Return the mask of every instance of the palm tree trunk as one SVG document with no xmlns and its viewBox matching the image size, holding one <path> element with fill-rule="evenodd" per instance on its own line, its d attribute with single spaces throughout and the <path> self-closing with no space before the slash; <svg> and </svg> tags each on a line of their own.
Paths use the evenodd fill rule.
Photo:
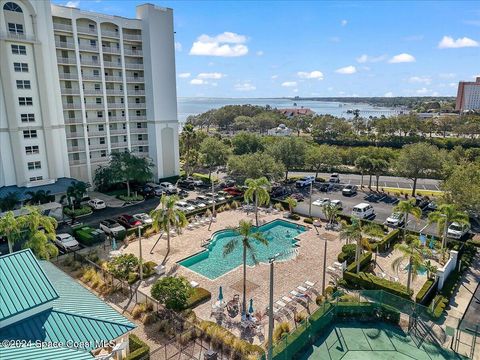
<svg viewBox="0 0 480 360">
<path fill-rule="evenodd" d="M 127 197 L 130 197 L 130 185 L 128 180 L 126 181 L 127 189 Z"/>
<path fill-rule="evenodd" d="M 258 200 L 256 192 L 255 194 L 255 213 L 256 225 L 258 228 Z"/>
<path fill-rule="evenodd" d="M 167 257 L 170 251 L 170 222 L 168 222 L 167 225 L 167 250 L 165 258 Z"/>
<path fill-rule="evenodd" d="M 412 192 L 411 195 L 412 197 L 415 196 L 417 184 L 417 180 L 419 179 L 415 178 L 414 177 L 413 182 Z"/>
<path fill-rule="evenodd" d="M 242 311 L 242 315 L 245 314 L 246 314 L 246 261 L 247 249 L 245 245 L 243 247 L 243 296 Z"/>
<path fill-rule="evenodd" d="M 364 182 L 364 174 L 365 173 L 361 172 L 361 188 L 363 188 Z"/>
<path fill-rule="evenodd" d="M 358 274 L 360 270 L 360 253 L 361 239 L 358 239 L 357 242 L 355 257 L 356 265 L 357 263 L 356 269 L 356 273 Z"/>
<path fill-rule="evenodd" d="M 377 175 L 376 176 L 376 191 L 379 191 L 379 177 L 381 176 Z"/>
<path fill-rule="evenodd" d="M 368 184 L 369 189 L 371 189 L 372 179 L 372 174 L 369 174 L 369 186 Z"/>
<path fill-rule="evenodd" d="M 406 241 L 407 227 L 409 215 L 408 211 L 406 214 L 405 212 L 405 222 L 403 228 L 403 239 L 404 243 Z"/>
<path fill-rule="evenodd" d="M 9 254 L 13 253 L 13 242 L 7 238 L 9 253 Z"/>
<path fill-rule="evenodd" d="M 409 260 L 407 282 L 407 293 L 409 293 L 410 289 L 411 282 L 412 268 L 412 257 L 410 256 Z"/>
</svg>

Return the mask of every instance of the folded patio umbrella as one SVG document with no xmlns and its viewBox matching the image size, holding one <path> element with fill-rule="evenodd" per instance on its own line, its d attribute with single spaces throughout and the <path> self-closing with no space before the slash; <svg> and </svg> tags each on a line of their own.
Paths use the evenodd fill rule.
<svg viewBox="0 0 480 360">
<path fill-rule="evenodd" d="M 248 312 L 251 314 L 254 312 L 253 305 L 253 299 L 250 299 L 250 304 Z"/>
</svg>

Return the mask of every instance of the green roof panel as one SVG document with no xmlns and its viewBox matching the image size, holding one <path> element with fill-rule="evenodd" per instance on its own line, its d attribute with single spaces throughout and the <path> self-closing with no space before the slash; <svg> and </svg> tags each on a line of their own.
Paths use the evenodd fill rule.
<svg viewBox="0 0 480 360">
<path fill-rule="evenodd" d="M 0 257 L 0 321 L 11 317 L 49 302 L 58 298 L 58 294 L 45 273 L 40 266 L 37 260 L 29 248 L 24 250 L 5 255 Z"/>
<path fill-rule="evenodd" d="M 0 359 L 17 360 L 66 360 L 64 359 L 73 360 L 90 360 L 94 358 L 89 352 L 66 348 L 52 347 L 39 347 L 35 346 L 17 347 L 0 347 Z"/>
</svg>

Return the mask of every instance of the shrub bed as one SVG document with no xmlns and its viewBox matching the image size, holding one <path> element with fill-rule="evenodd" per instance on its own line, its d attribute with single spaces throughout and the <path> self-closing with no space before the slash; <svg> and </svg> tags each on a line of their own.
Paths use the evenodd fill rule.
<svg viewBox="0 0 480 360">
<path fill-rule="evenodd" d="M 367 252 L 360 256 L 360 260 L 359 258 L 360 264 L 360 271 L 363 271 L 370 263 L 372 259 L 372 254 L 371 252 Z M 355 262 L 353 262 L 347 267 L 346 272 L 352 272 L 352 273 L 356 271 L 356 267 L 357 263 Z"/>
<path fill-rule="evenodd" d="M 89 246 L 94 245 L 92 244 L 103 242 L 105 239 L 105 235 L 103 232 L 95 231 L 97 230 L 87 226 L 80 226 L 82 227 L 77 227 L 73 229 L 74 236 L 77 240 L 78 241 L 84 245 Z"/>
<path fill-rule="evenodd" d="M 401 235 L 401 233 L 399 229 L 395 229 L 386 235 L 381 241 L 371 244 L 372 251 L 384 252 L 391 248 L 395 243 L 401 239 L 400 233 Z"/>
<path fill-rule="evenodd" d="M 345 280 L 352 285 L 355 286 L 355 285 L 367 290 L 383 290 L 393 294 L 405 298 L 409 300 L 414 291 L 407 292 L 406 287 L 402 284 L 384 279 L 378 277 L 374 275 L 369 273 L 365 273 L 361 272 L 358 274 L 346 271 L 344 274 L 344 280 Z"/>
<path fill-rule="evenodd" d="M 118 195 L 117 197 L 118 199 L 123 201 L 128 202 L 142 201 L 145 198 L 141 195 L 139 195 L 131 194 L 130 196 L 124 195 Z"/>
<path fill-rule="evenodd" d="M 423 304 L 428 303 L 431 298 L 431 294 L 434 294 L 434 291 L 430 292 L 430 289 L 434 286 L 435 282 L 435 281 L 431 279 L 427 279 L 426 281 L 415 297 L 415 301 L 418 303 Z M 431 292 L 430 293 L 430 294 L 427 293 Z M 428 297 L 426 296 L 429 295 Z"/>
<path fill-rule="evenodd" d="M 65 206 L 63 209 L 63 213 L 67 216 L 71 217 L 73 216 L 77 217 L 90 214 L 93 212 L 91 207 L 87 205 L 83 205 L 79 208 L 75 208 L 73 211 L 70 207 Z"/>
<path fill-rule="evenodd" d="M 186 308 L 194 308 L 199 305 L 211 299 L 211 293 L 207 290 L 203 288 L 199 287 L 193 289 L 194 291 L 192 295 L 188 298 Z"/>
<path fill-rule="evenodd" d="M 342 263 L 347 260 L 347 264 L 351 264 L 354 260 L 355 259 L 356 245 L 354 244 L 347 244 L 342 246 L 342 250 L 340 254 L 338 254 L 337 258 L 338 262 Z"/>
<path fill-rule="evenodd" d="M 130 352 L 128 356 L 127 355 L 126 360 L 142 360 L 146 358 L 150 353 L 150 349 L 148 345 L 139 339 L 136 335 L 130 333 L 129 338 L 129 348 Z"/>
</svg>

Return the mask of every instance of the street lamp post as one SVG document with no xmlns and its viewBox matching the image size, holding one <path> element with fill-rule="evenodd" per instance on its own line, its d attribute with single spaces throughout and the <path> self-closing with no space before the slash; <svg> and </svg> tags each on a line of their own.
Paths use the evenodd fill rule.
<svg viewBox="0 0 480 360">
<path fill-rule="evenodd" d="M 323 263 L 323 267 L 322 286 L 322 296 L 325 296 L 325 292 L 326 272 L 326 265 L 327 247 L 327 238 L 324 238 L 324 250 Z"/>
<path fill-rule="evenodd" d="M 141 233 L 142 227 L 140 224 L 138 227 L 139 251 L 139 268 L 140 282 L 143 281 L 143 268 L 142 251 L 142 235 Z"/>
<path fill-rule="evenodd" d="M 312 218 L 312 198 L 313 186 L 313 182 L 310 183 L 309 200 L 309 217 Z"/>
</svg>

